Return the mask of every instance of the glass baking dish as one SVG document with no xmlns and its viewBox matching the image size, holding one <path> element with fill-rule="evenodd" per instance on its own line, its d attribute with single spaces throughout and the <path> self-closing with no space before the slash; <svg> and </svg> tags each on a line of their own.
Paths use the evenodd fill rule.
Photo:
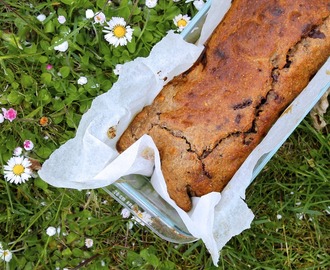
<svg viewBox="0 0 330 270">
<path fill-rule="evenodd" d="M 129 175 L 123 177 L 111 185 L 103 188 L 107 193 L 124 207 L 130 210 L 130 212 L 152 231 L 157 235 L 163 239 L 175 243 L 189 243 L 198 240 L 190 234 L 175 209 L 162 199 L 158 193 L 153 188 L 148 177 L 137 175 Z M 211 1 L 209 0 L 190 22 L 188 26 L 183 30 L 181 34 L 185 40 L 192 43 L 196 42 L 199 36 L 201 26 L 205 20 L 207 12 L 210 7 Z M 252 180 L 257 176 L 267 163 L 292 133 L 287 133 L 283 138 L 279 144 L 270 152 L 261 157 L 258 162 L 253 171 Z M 330 86 L 330 82 L 321 90 L 319 95 L 306 111 L 305 115 L 296 122 L 297 127 L 299 124 Z"/>
</svg>

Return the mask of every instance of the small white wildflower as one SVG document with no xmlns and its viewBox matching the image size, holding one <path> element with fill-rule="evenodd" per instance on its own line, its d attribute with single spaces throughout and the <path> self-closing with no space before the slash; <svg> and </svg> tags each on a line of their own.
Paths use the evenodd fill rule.
<svg viewBox="0 0 330 270">
<path fill-rule="evenodd" d="M 62 52 L 65 52 L 68 48 L 69 46 L 68 41 L 65 41 L 60 44 L 54 47 L 54 51 L 55 50 Z"/>
<path fill-rule="evenodd" d="M 85 76 L 81 76 L 78 80 L 77 83 L 80 85 L 85 85 L 88 81 L 86 77 Z"/>
<path fill-rule="evenodd" d="M 66 20 L 65 16 L 61 15 L 58 16 L 58 21 L 60 24 L 64 24 L 66 21 Z"/>
<path fill-rule="evenodd" d="M 295 203 L 295 205 L 300 206 L 301 204 L 301 202 L 299 201 Z"/>
<path fill-rule="evenodd" d="M 117 64 L 115 67 L 115 69 L 113 71 L 115 75 L 119 75 L 123 65 L 121 64 Z"/>
<path fill-rule="evenodd" d="M 49 237 L 50 235 L 50 237 L 55 235 L 57 231 L 57 229 L 55 227 L 51 226 L 47 228 L 46 233 Z"/>
<path fill-rule="evenodd" d="M 22 155 L 23 148 L 21 147 L 16 147 L 13 152 L 14 156 L 18 156 Z"/>
<path fill-rule="evenodd" d="M 103 12 L 99 12 L 95 14 L 94 18 L 94 22 L 96 23 L 103 24 L 105 22 L 106 18 L 104 13 Z"/>
<path fill-rule="evenodd" d="M 277 214 L 277 216 L 276 216 L 278 220 L 282 219 L 282 215 L 281 214 Z"/>
<path fill-rule="evenodd" d="M 123 208 L 121 212 L 122 217 L 125 218 L 129 218 L 131 214 L 129 210 L 127 208 Z"/>
<path fill-rule="evenodd" d="M 3 114 L 0 113 L 0 123 L 3 123 L 4 122 L 4 118 Z"/>
<path fill-rule="evenodd" d="M 85 13 L 85 17 L 88 19 L 90 19 L 94 17 L 94 13 L 93 10 L 89 9 L 87 9 Z"/>
<path fill-rule="evenodd" d="M 146 0 L 146 3 L 145 3 L 148 8 L 154 8 L 157 4 L 158 0 Z"/>
<path fill-rule="evenodd" d="M 181 0 L 173 0 L 173 2 L 179 2 Z"/>
<path fill-rule="evenodd" d="M 47 17 L 43 14 L 39 14 L 36 18 L 41 22 L 43 22 L 46 18 Z"/>
<path fill-rule="evenodd" d="M 93 239 L 87 238 L 85 241 L 85 245 L 87 248 L 91 248 L 93 245 Z"/>
<path fill-rule="evenodd" d="M 11 262 L 10 261 L 12 258 L 12 253 L 8 250 L 6 250 L 0 249 L 0 257 L 3 261 L 7 262 Z"/>
</svg>

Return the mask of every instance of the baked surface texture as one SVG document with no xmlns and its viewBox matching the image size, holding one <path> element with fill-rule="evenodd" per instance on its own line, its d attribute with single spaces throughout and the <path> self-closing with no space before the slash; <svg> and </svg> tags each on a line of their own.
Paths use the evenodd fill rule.
<svg viewBox="0 0 330 270">
<path fill-rule="evenodd" d="M 234 0 L 230 9 L 207 43 L 204 53 L 191 69 L 175 78 L 163 88 L 152 104 L 144 108 L 133 120 L 118 142 L 117 149 L 121 153 L 144 134 L 149 134 L 155 142 L 160 153 L 162 170 L 170 197 L 186 212 L 192 208 L 190 196 L 201 196 L 210 192 L 222 190 L 253 149 L 257 146 L 283 111 L 302 90 L 330 55 L 330 0 L 302 0 L 298 1 L 262 0 Z"/>
</svg>

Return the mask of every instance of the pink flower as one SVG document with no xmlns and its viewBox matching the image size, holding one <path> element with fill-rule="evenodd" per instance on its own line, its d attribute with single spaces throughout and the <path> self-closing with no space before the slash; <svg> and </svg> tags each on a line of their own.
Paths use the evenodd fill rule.
<svg viewBox="0 0 330 270">
<path fill-rule="evenodd" d="M 33 149 L 34 145 L 32 141 L 28 140 L 25 140 L 23 144 L 25 150 L 29 151 Z"/>
<path fill-rule="evenodd" d="M 46 67 L 47 70 L 50 70 L 54 67 L 50 64 L 47 64 Z"/>
<path fill-rule="evenodd" d="M 11 122 L 15 119 L 17 115 L 17 111 L 12 108 L 11 108 L 8 110 L 4 108 L 2 108 L 3 114 L 4 119 L 6 119 L 10 121 Z"/>
</svg>

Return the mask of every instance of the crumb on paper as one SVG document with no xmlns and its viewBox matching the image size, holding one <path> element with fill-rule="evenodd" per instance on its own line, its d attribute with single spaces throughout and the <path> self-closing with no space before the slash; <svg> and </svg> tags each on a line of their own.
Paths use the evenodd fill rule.
<svg viewBox="0 0 330 270">
<path fill-rule="evenodd" d="M 107 131 L 107 135 L 109 139 L 112 139 L 116 137 L 116 130 L 117 130 L 116 126 L 114 126 L 110 127 Z"/>
<path fill-rule="evenodd" d="M 154 161 L 155 156 L 154 155 L 154 151 L 151 147 L 147 147 L 142 151 L 141 156 L 145 159 L 150 161 Z"/>
</svg>

